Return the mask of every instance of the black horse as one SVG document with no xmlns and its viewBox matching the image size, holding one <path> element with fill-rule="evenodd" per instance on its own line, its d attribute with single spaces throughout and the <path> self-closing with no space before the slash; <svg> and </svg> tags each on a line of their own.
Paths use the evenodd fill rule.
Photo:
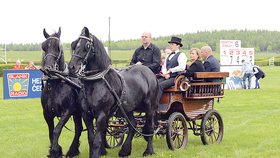
<svg viewBox="0 0 280 158">
<path fill-rule="evenodd" d="M 84 27 L 81 34 L 77 40 L 73 41 L 71 45 L 73 52 L 72 57 L 69 63 L 69 70 L 70 74 L 79 76 L 84 86 L 81 90 L 82 98 L 81 96 L 82 116 L 88 130 L 88 135 L 90 158 L 95 158 L 107 153 L 102 142 L 105 141 L 105 137 L 107 121 L 111 115 L 115 112 L 119 115 L 125 115 L 120 111 L 124 110 L 131 123 L 127 137 L 121 149 L 118 154 L 121 157 L 129 156 L 131 154 L 132 140 L 135 132 L 132 127 L 136 124 L 133 114 L 134 111 L 145 112 L 146 122 L 142 131 L 146 135 L 147 147 L 143 154 L 145 156 L 154 154 L 152 140 L 154 117 L 155 112 L 158 106 L 158 85 L 156 77 L 148 67 L 140 65 L 136 65 L 126 69 L 119 73 L 114 69 L 110 67 L 111 61 L 105 50 L 103 45 L 94 35 L 90 34 L 88 28 Z M 96 126 L 95 135 L 93 132 L 94 130 L 93 119 L 95 119 Z"/>
<path fill-rule="evenodd" d="M 71 145 L 68 152 L 67 151 L 66 157 L 73 157 L 79 154 L 79 139 L 83 128 L 82 125 L 82 119 L 80 109 L 80 105 L 78 99 L 78 92 L 71 86 L 67 84 L 63 80 L 52 73 L 53 72 L 62 72 L 67 73 L 68 68 L 64 61 L 64 54 L 60 40 L 61 31 L 60 27 L 58 32 L 51 35 L 49 35 L 44 28 L 43 33 L 46 40 L 42 44 L 43 53 L 42 66 L 41 70 L 44 74 L 43 79 L 43 88 L 41 98 L 41 103 L 42 105 L 44 118 L 48 125 L 49 131 L 50 148 L 48 156 L 52 158 L 57 158 L 62 157 L 62 151 L 61 147 L 58 143 L 58 140 L 61 133 L 63 127 L 72 115 L 74 120 L 75 126 L 75 136 Z M 54 128 L 54 117 L 60 117 L 58 124 Z M 78 82 L 76 78 L 76 82 Z"/>
</svg>

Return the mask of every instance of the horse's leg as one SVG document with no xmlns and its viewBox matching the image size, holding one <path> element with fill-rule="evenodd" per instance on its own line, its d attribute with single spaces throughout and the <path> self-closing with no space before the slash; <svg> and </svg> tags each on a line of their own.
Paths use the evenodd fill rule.
<svg viewBox="0 0 280 158">
<path fill-rule="evenodd" d="M 44 110 L 43 112 L 44 118 L 48 126 L 49 134 L 50 145 L 50 149 L 52 148 L 53 138 L 54 123 L 54 117 L 49 116 L 49 113 Z"/>
<path fill-rule="evenodd" d="M 152 105 L 150 101 L 146 101 L 146 111 L 145 113 L 146 121 L 142 131 L 143 131 L 144 134 L 148 134 L 149 135 L 153 134 L 153 132 L 154 126 L 153 128 L 155 110 L 153 109 L 151 105 Z M 152 140 L 153 136 L 144 136 L 144 137 L 147 142 L 147 147 L 143 154 L 144 157 L 150 155 L 155 154 L 153 150 L 153 142 Z"/>
<path fill-rule="evenodd" d="M 89 152 L 89 157 L 92 158 L 93 158 L 93 149 L 94 133 L 93 118 L 90 114 L 87 114 L 87 110 L 86 112 L 83 112 L 82 115 L 84 121 L 87 128 L 88 136 Z"/>
<path fill-rule="evenodd" d="M 130 124 L 128 124 L 129 129 L 128 134 L 124 143 L 122 146 L 122 147 L 118 154 L 120 158 L 121 157 L 125 157 L 130 155 L 131 154 L 132 144 L 132 140 L 134 136 L 135 132 L 133 128 L 132 128 Z M 136 122 L 133 115 L 133 112 L 128 113 L 127 115 L 131 122 L 134 127 L 136 127 Z"/>
<path fill-rule="evenodd" d="M 61 117 L 57 125 L 54 129 L 53 134 L 53 141 L 52 146 L 50 150 L 50 154 L 49 157 L 52 158 L 58 158 L 62 157 L 62 149 L 60 145 L 58 144 L 58 140 L 61 133 L 63 127 L 69 119 L 71 115 L 67 114 L 69 113 L 67 111 L 65 115 L 65 112 Z"/>
<path fill-rule="evenodd" d="M 80 146 L 79 138 L 80 138 L 83 127 L 82 124 L 82 118 L 80 113 L 76 113 L 78 114 L 73 115 L 75 126 L 75 135 L 71 145 L 68 152 L 67 151 L 66 157 L 73 157 L 79 154 L 80 153 L 79 150 L 79 144 Z"/>
<path fill-rule="evenodd" d="M 100 111 L 98 117 L 97 115 L 96 124 L 96 133 L 94 139 L 93 145 L 94 151 L 93 155 L 95 155 L 92 157 L 99 157 L 101 155 L 106 155 L 107 153 L 102 139 L 104 135 L 104 131 L 105 131 L 107 126 L 106 125 L 107 121 L 105 113 L 102 111 Z"/>
</svg>

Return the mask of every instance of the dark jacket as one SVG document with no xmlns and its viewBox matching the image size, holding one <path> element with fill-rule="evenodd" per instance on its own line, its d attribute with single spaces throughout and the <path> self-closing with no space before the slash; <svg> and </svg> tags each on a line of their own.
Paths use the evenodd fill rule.
<svg viewBox="0 0 280 158">
<path fill-rule="evenodd" d="M 217 59 L 212 55 L 211 55 L 204 61 L 204 65 L 203 63 L 205 70 L 205 72 L 220 72 L 220 65 Z M 220 82 L 220 79 L 213 78 L 211 79 L 206 79 L 206 82 Z"/>
<path fill-rule="evenodd" d="M 160 49 L 152 43 L 145 49 L 143 45 L 135 50 L 134 54 L 130 63 L 130 65 L 136 64 L 139 61 L 143 63 L 143 65 L 144 65 L 150 68 L 155 74 L 159 73 L 160 69 L 160 64 L 161 56 Z"/>
<path fill-rule="evenodd" d="M 253 69 L 254 74 L 257 79 L 264 78 L 265 77 L 265 73 L 259 68 L 256 66 L 254 66 Z M 256 71 L 256 69 L 257 69 L 257 70 Z M 257 73 L 256 74 L 256 72 L 257 72 Z"/>
<path fill-rule="evenodd" d="M 205 70 L 205 72 L 220 72 L 220 65 L 217 59 L 212 55 L 211 55 L 204 61 L 204 65 L 203 63 Z"/>
<path fill-rule="evenodd" d="M 204 67 L 202 63 L 202 61 L 198 60 L 196 60 L 196 61 L 192 63 L 188 69 L 186 71 L 184 75 L 187 77 L 194 77 L 193 74 L 194 76 L 194 72 L 203 72 L 205 71 Z"/>
</svg>

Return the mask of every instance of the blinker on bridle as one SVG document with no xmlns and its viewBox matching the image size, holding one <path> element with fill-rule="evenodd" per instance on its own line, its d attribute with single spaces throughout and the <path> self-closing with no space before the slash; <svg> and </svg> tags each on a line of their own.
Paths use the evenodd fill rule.
<svg viewBox="0 0 280 158">
<path fill-rule="evenodd" d="M 86 44 L 87 50 L 88 50 L 86 55 L 87 56 L 83 57 L 80 55 L 74 53 L 71 55 L 79 58 L 84 60 L 83 61 L 82 63 L 85 64 L 89 55 L 89 54 L 91 51 L 92 49 L 93 53 L 94 56 L 94 48 L 92 43 L 93 41 L 94 40 L 85 36 L 79 36 L 79 39 L 84 39 L 90 42 L 88 43 L 90 44 Z"/>
<path fill-rule="evenodd" d="M 87 50 L 88 50 L 84 58 L 83 56 L 82 56 L 78 54 L 75 54 L 75 50 L 74 53 L 71 55 L 78 58 L 83 59 L 83 61 L 81 63 L 80 69 L 79 69 L 77 74 L 80 76 L 84 76 L 84 70 L 87 63 L 87 60 L 91 51 L 91 49 L 93 53 L 91 54 L 95 55 L 94 50 L 93 43 L 93 39 L 89 38 L 85 36 L 79 36 L 79 39 L 84 39 L 88 41 L 89 43 L 90 44 L 86 44 Z"/>
</svg>

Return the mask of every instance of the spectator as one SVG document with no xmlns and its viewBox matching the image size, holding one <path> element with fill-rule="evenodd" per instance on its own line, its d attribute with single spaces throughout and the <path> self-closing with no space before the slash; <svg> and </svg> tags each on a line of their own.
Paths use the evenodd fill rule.
<svg viewBox="0 0 280 158">
<path fill-rule="evenodd" d="M 245 61 L 243 58 L 242 63 L 241 77 L 242 76 L 243 76 L 242 79 L 243 84 L 243 88 L 246 89 L 248 88 L 249 90 L 251 87 L 251 79 L 253 75 L 253 67 L 251 63 L 249 62 L 251 61 Z M 248 86 L 246 86 L 246 80 L 248 80 Z"/>
<path fill-rule="evenodd" d="M 206 72 L 220 72 L 220 65 L 217 59 L 212 55 L 212 51 L 211 47 L 207 46 L 205 46 L 201 48 L 201 56 L 204 61 L 204 65 L 203 63 Z"/>
<path fill-rule="evenodd" d="M 210 46 L 203 46 L 201 49 L 201 56 L 204 61 L 203 66 L 204 64 L 205 72 L 220 72 L 220 65 L 218 61 L 212 54 L 212 50 Z M 220 80 L 221 79 L 217 79 L 213 78 L 214 79 L 206 79 L 206 82 L 219 82 Z"/>
<path fill-rule="evenodd" d="M 34 70 L 38 68 L 35 66 L 33 61 L 28 62 L 30 63 L 25 67 L 25 69 Z"/>
<path fill-rule="evenodd" d="M 130 63 L 130 65 L 137 64 L 142 64 L 150 68 L 155 74 L 159 73 L 160 69 L 160 65 L 161 55 L 160 50 L 157 46 L 150 42 L 152 41 L 151 33 L 147 32 L 144 32 L 141 37 L 142 42 L 142 46 L 141 46 L 135 50 L 134 54 Z"/>
<path fill-rule="evenodd" d="M 15 62 L 17 63 L 11 68 L 14 70 L 24 69 L 23 68 L 20 60 L 19 59 Z"/>
<path fill-rule="evenodd" d="M 185 70 L 187 59 L 186 55 L 180 51 L 180 49 L 183 45 L 181 42 L 181 38 L 176 37 L 172 37 L 171 40 L 172 41 L 167 42 L 170 44 L 170 48 L 172 52 L 166 58 L 161 70 L 162 70 L 162 75 L 159 79 L 160 95 L 162 95 L 163 90 L 170 87 L 174 85 L 175 76 L 176 77 L 178 72 L 181 72 Z"/>
<path fill-rule="evenodd" d="M 190 51 L 190 55 L 191 65 L 189 67 L 186 71 L 184 75 L 189 78 L 192 77 L 193 79 L 194 72 L 204 72 L 205 70 L 201 60 L 201 53 L 199 49 L 197 48 L 192 48 Z"/>
<path fill-rule="evenodd" d="M 171 53 L 171 50 L 169 46 L 167 47 L 166 47 L 164 51 L 166 57 L 167 56 Z"/>
<path fill-rule="evenodd" d="M 260 89 L 259 79 L 262 78 L 266 77 L 265 76 L 265 73 L 258 67 L 260 66 L 255 65 L 253 68 L 253 74 L 254 74 L 256 79 L 255 82 L 255 89 Z"/>
</svg>

